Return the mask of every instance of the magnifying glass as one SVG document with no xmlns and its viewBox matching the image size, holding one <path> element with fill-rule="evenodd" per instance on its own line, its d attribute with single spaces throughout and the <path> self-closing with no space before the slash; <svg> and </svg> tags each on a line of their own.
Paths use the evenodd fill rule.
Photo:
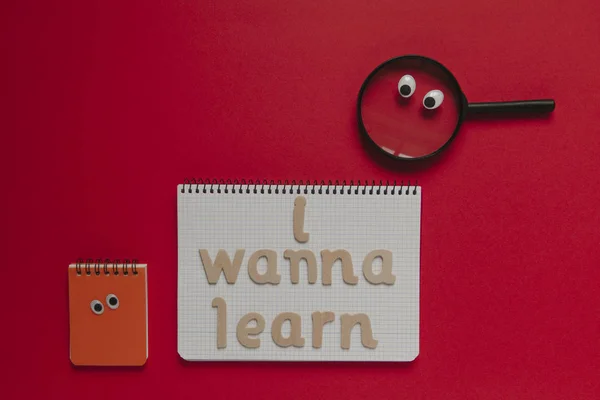
<svg viewBox="0 0 600 400">
<path fill-rule="evenodd" d="M 357 108 L 359 128 L 377 147 L 393 158 L 401 160 L 421 160 L 437 154 L 450 144 L 458 132 L 463 120 L 475 115 L 524 114 L 545 114 L 553 111 L 556 103 L 552 99 L 517 101 L 472 103 L 468 101 L 453 74 L 442 64 L 432 59 L 417 55 L 404 55 L 387 61 L 376 67 L 367 77 L 359 91 Z"/>
</svg>

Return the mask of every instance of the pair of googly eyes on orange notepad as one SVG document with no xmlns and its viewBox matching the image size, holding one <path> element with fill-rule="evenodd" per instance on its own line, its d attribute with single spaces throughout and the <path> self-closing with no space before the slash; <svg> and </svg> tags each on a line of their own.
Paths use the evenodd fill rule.
<svg viewBox="0 0 600 400">
<path fill-rule="evenodd" d="M 415 93 L 416 87 L 416 82 L 414 78 L 410 75 L 405 75 L 398 81 L 398 89 L 399 93 L 402 97 L 407 98 L 411 97 Z M 424 97 L 423 100 L 423 106 L 427 109 L 432 110 L 438 108 L 442 103 L 444 98 L 444 94 L 438 89 L 429 91 Z"/>
<path fill-rule="evenodd" d="M 103 303 L 98 300 L 93 300 L 90 304 L 91 309 L 94 314 L 99 315 L 103 314 L 105 308 Z M 119 300 L 117 296 L 113 294 L 109 294 L 106 298 L 106 303 L 110 309 L 114 310 L 119 307 Z"/>
</svg>

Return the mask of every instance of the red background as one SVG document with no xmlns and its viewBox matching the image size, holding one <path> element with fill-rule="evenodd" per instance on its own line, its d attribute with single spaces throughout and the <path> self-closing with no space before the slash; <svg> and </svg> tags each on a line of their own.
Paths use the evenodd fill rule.
<svg viewBox="0 0 600 400">
<path fill-rule="evenodd" d="M 0 5 L 2 40 L 2 254 L 3 262 L 2 390 L 11 399 L 29 394 L 62 399 L 108 399 L 155 395 L 171 398 L 445 398 L 598 398 L 600 394 L 600 248 L 599 66 L 600 4 L 597 0 L 563 1 L 554 0 L 316 1 L 41 1 L 11 0 Z M 176 184 L 191 176 L 213 178 L 416 180 L 423 186 L 421 354 L 411 364 L 185 363 L 176 352 Z M 409 52 L 436 58 L 451 69 L 472 101 L 555 97 L 557 106 L 551 118 L 502 121 L 469 121 L 445 154 L 427 167 L 405 168 L 366 150 L 357 133 L 355 98 L 364 78 L 379 62 Z M 79 257 L 138 258 L 149 263 L 149 362 L 142 370 L 72 368 L 68 356 L 67 264 Z M 105 340 L 135 340 L 119 331 Z"/>
</svg>

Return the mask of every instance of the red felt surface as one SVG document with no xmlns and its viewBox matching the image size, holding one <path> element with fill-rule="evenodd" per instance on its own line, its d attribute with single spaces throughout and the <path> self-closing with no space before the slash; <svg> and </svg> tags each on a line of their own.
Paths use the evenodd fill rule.
<svg viewBox="0 0 600 400">
<path fill-rule="evenodd" d="M 2 84 L 2 260 L 2 398 L 117 399 L 157 395 L 163 398 L 299 398 L 590 399 L 600 397 L 600 158 L 599 1 L 589 0 L 574 2 L 539 0 L 323 1 L 42 1 L 10 0 L 1 4 Z M 176 352 L 176 184 L 191 176 L 213 178 L 417 180 L 423 187 L 422 245 L 421 354 L 412 364 L 185 363 Z M 469 121 L 443 157 L 426 167 L 403 168 L 365 148 L 357 133 L 354 99 L 363 80 L 379 62 L 404 53 L 426 54 L 448 66 L 472 101 L 555 97 L 558 106 L 550 118 L 497 121 Z M 149 361 L 143 370 L 72 368 L 68 356 L 67 264 L 78 257 L 138 258 L 149 263 Z M 136 340 L 119 331 L 110 340 Z"/>
</svg>

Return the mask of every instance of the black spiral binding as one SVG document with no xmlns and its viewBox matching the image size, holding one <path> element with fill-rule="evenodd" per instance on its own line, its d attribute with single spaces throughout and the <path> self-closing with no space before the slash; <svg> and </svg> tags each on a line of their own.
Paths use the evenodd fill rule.
<svg viewBox="0 0 600 400">
<path fill-rule="evenodd" d="M 127 259 L 122 262 L 118 259 L 112 261 L 109 259 L 101 260 L 103 259 L 87 259 L 84 263 L 83 259 L 78 259 L 76 263 L 76 272 L 78 276 L 84 274 L 88 276 L 94 275 L 99 276 L 103 273 L 106 276 L 111 275 L 122 275 L 127 276 L 131 274 L 136 275 L 138 274 L 137 266 L 138 262 L 135 258 L 131 262 Z M 109 269 L 109 264 L 112 267 Z"/>
<path fill-rule="evenodd" d="M 223 193 L 242 194 L 320 194 L 349 195 L 353 194 L 372 195 L 417 195 L 418 182 L 411 186 L 410 180 L 406 186 L 402 180 L 398 185 L 395 179 L 393 182 L 380 180 L 378 185 L 374 179 L 370 184 L 368 180 L 355 182 L 351 180 L 348 185 L 347 181 L 323 181 L 319 182 L 315 181 L 286 181 L 248 180 L 235 180 L 193 179 L 185 179 L 181 189 L 182 194 L 188 193 L 217 194 Z"/>
</svg>

